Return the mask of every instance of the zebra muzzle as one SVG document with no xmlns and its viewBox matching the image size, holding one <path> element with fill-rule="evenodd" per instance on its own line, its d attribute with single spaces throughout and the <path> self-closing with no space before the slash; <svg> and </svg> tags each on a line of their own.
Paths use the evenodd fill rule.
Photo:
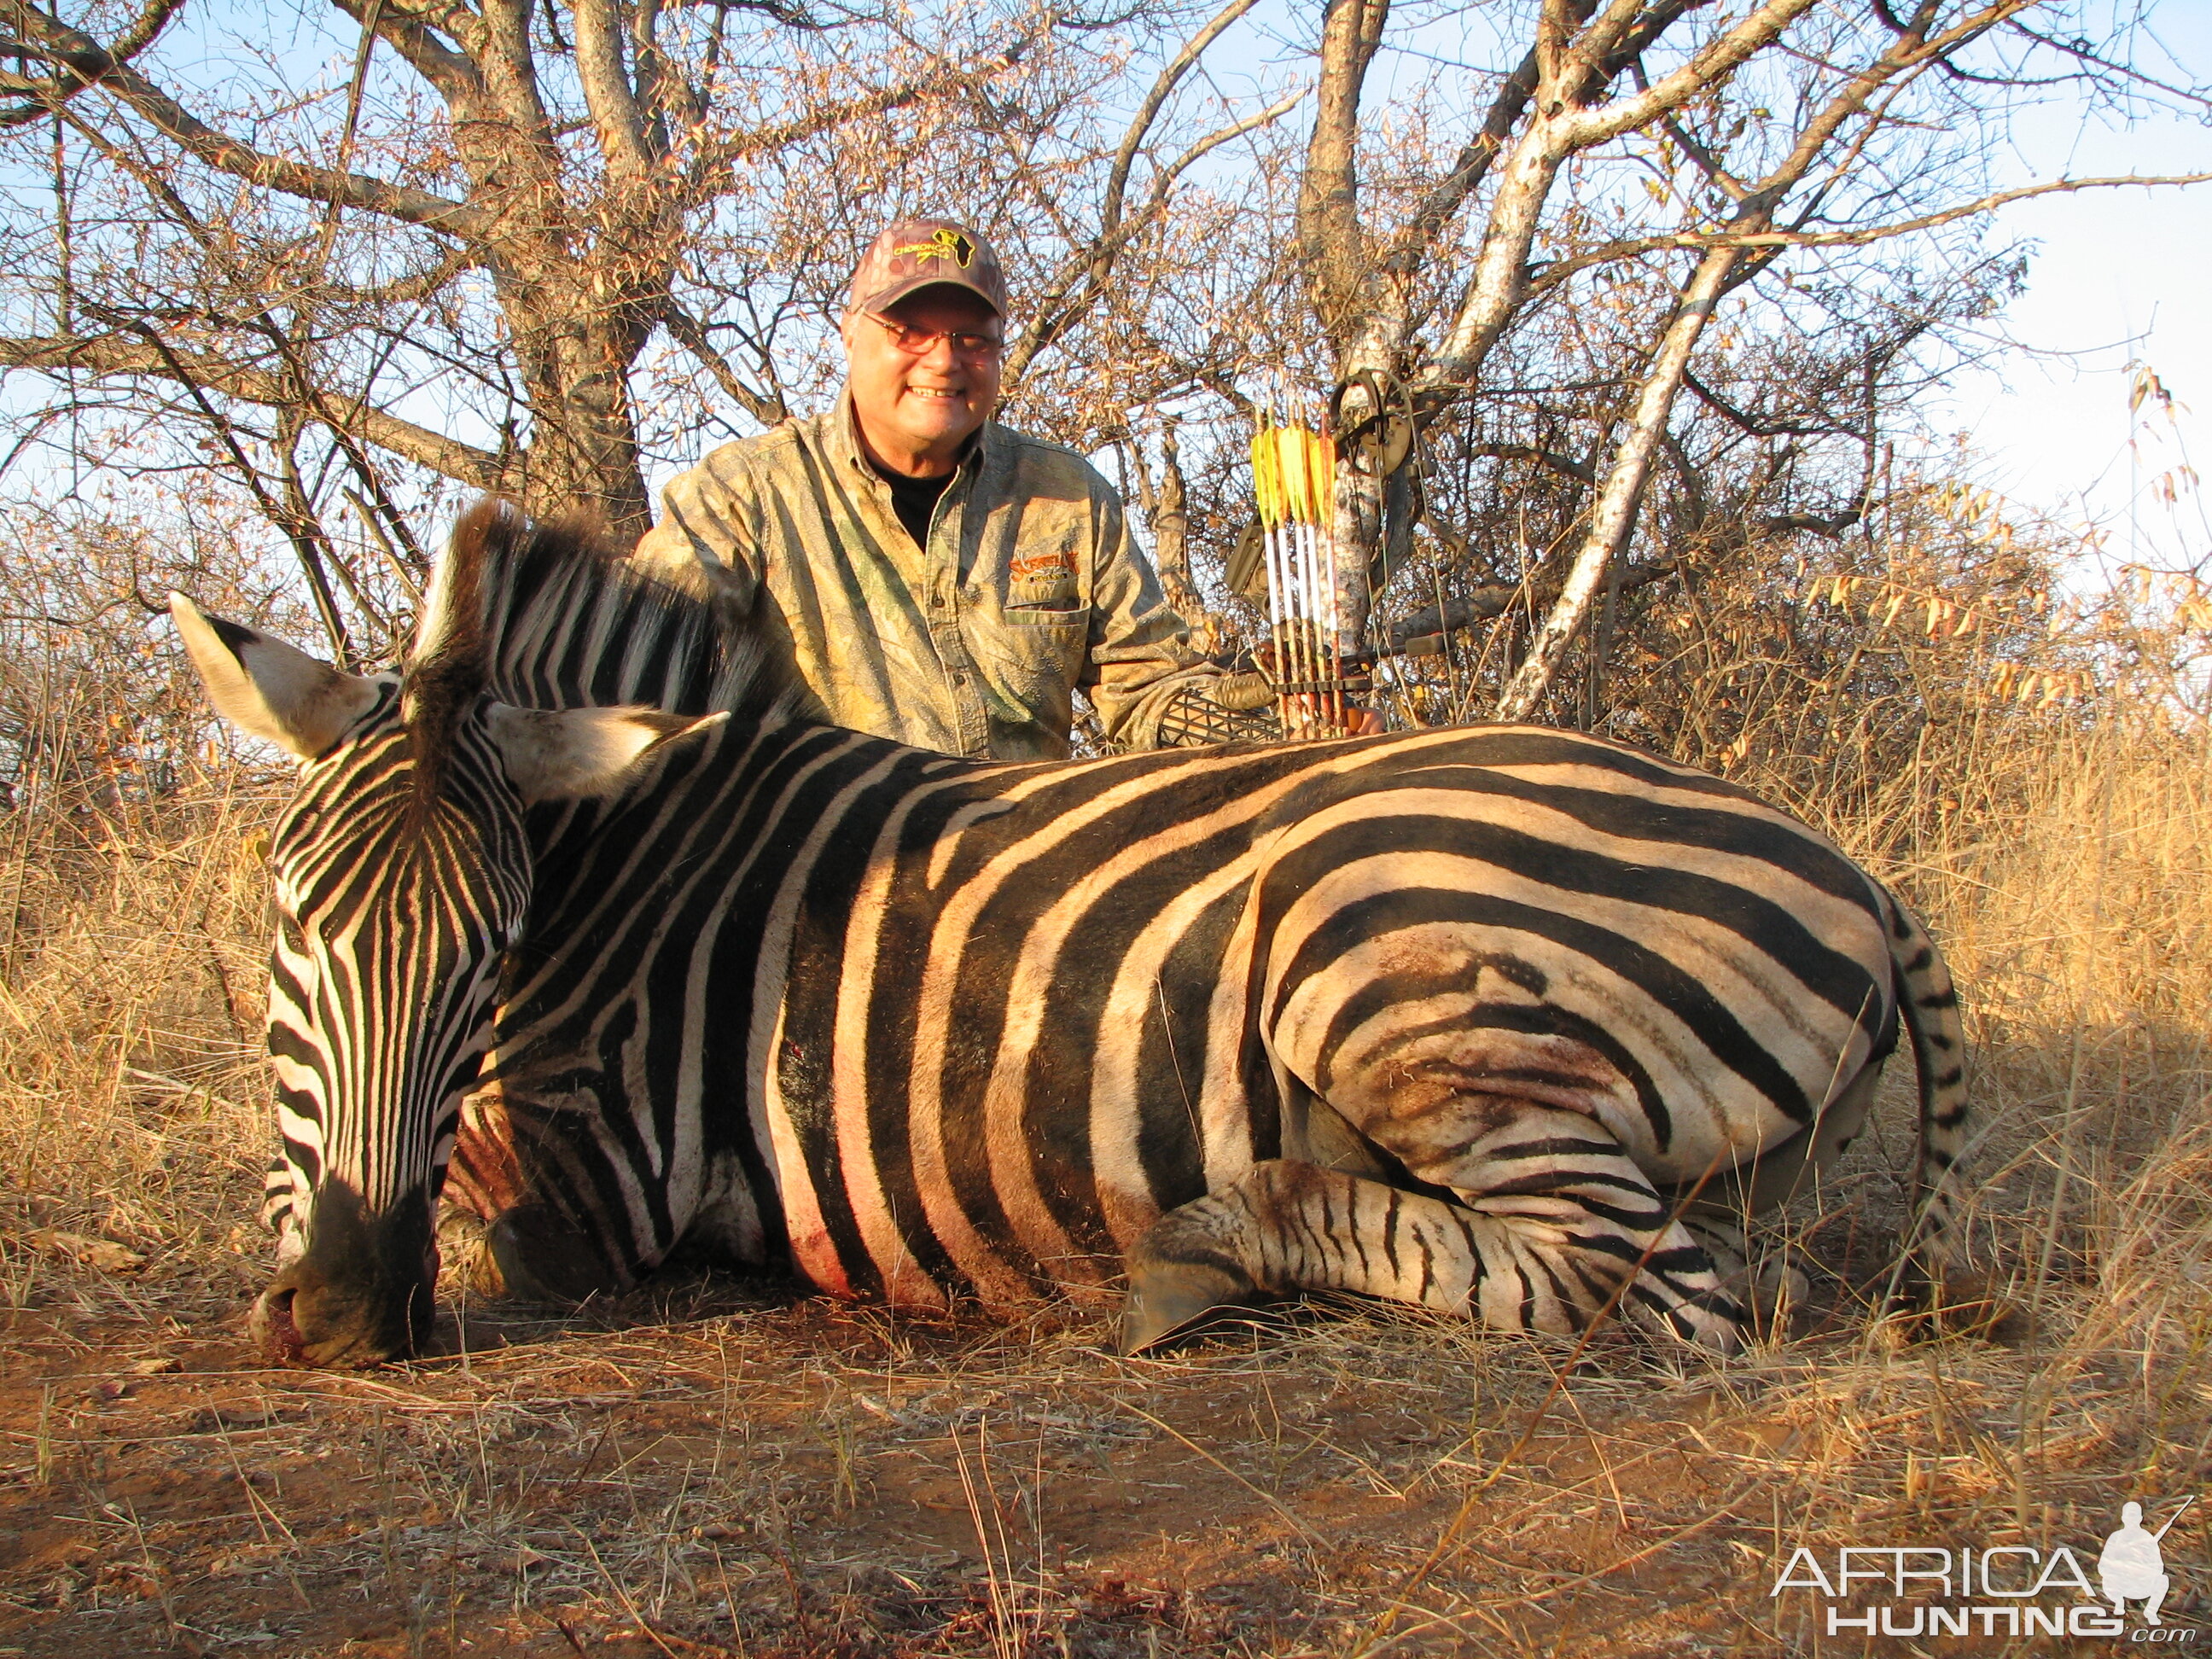
<svg viewBox="0 0 2212 1659">
<path fill-rule="evenodd" d="M 318 1190 L 307 1229 L 307 1245 L 258 1298 L 247 1325 L 255 1346 L 278 1363 L 325 1366 L 368 1366 L 420 1352 L 431 1339 L 438 1255 L 430 1228 L 428 1201 L 417 1191 L 381 1212 L 369 1212 L 349 1187 L 333 1182 Z"/>
<path fill-rule="evenodd" d="M 305 1345 L 293 1315 L 294 1288 L 271 1288 L 257 1298 L 249 1317 L 249 1337 L 254 1347 L 270 1358 L 285 1364 L 306 1364 Z"/>
</svg>

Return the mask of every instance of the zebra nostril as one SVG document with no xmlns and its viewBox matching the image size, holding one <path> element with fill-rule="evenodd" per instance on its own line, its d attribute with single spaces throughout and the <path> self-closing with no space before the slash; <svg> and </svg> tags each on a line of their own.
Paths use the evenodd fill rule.
<svg viewBox="0 0 2212 1659">
<path fill-rule="evenodd" d="M 298 1364 L 303 1360 L 305 1342 L 295 1321 L 294 1310 L 295 1286 L 280 1284 L 264 1291 L 256 1303 L 249 1320 L 249 1334 L 256 1346 L 280 1363 Z"/>
</svg>

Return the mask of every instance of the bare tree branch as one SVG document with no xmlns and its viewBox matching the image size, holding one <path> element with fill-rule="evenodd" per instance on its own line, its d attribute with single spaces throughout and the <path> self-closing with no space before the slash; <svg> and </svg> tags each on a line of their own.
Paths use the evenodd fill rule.
<svg viewBox="0 0 2212 1659">
<path fill-rule="evenodd" d="M 407 8 L 396 1 L 332 0 L 343 11 L 388 45 L 450 103 L 482 90 L 482 82 L 468 57 L 448 47 L 430 32 L 433 26 L 450 33 L 465 27 L 460 19 L 447 15 L 443 8 L 439 10 L 439 21 L 428 27 L 422 20 L 422 8 Z"/>
<path fill-rule="evenodd" d="M 2182 174 L 2129 175 L 2052 180 L 1995 192 L 1931 213 L 1878 226 L 1828 231 L 1787 231 L 1692 233 L 1648 240 L 1653 246 L 1698 249 L 1730 246 L 1741 249 L 1862 246 L 1940 227 L 1982 215 L 2014 203 L 2045 196 L 2086 190 L 2127 187 L 2171 187 L 2212 183 L 2212 172 Z"/>
<path fill-rule="evenodd" d="M 210 126 L 89 37 L 21 0 L 0 0 L 0 19 L 18 33 L 15 43 L 0 43 L 0 50 L 39 56 L 92 84 L 103 85 L 197 159 L 246 182 L 311 200 L 353 206 L 456 235 L 483 237 L 495 228 L 489 216 L 465 203 L 360 173 L 343 173 L 265 154 Z"/>
<path fill-rule="evenodd" d="M 1559 583 L 1537 581 L 1482 585 L 1416 611 L 1382 627 L 1379 631 L 1385 650 L 1419 656 L 1437 653 L 1420 647 L 1476 623 L 1499 617 L 1519 604 L 1548 605 L 1558 598 Z M 1680 574 L 1682 562 L 1672 559 L 1622 571 L 1619 584 L 1621 592 L 1632 592 Z"/>
<path fill-rule="evenodd" d="M 1160 72 L 1128 125 L 1110 169 L 1101 212 L 1101 228 L 1109 234 L 1119 226 L 1125 193 L 1131 172 L 1158 118 L 1179 84 L 1222 33 L 1251 9 L 1256 0 L 1231 0 L 1196 33 L 1190 38 Z"/>
<path fill-rule="evenodd" d="M 1656 454 L 1690 355 L 1721 295 L 1737 253 L 1734 248 L 1717 248 L 1702 258 L 1656 350 L 1627 425 L 1627 433 L 1592 511 L 1589 530 L 1557 599 L 1498 703 L 1497 718 L 1510 721 L 1527 720 L 1540 702 L 1601 584 L 1630 532 L 1653 457 Z"/>
<path fill-rule="evenodd" d="M 1324 16 L 1321 48 L 1322 70 L 1316 115 L 1296 208 L 1302 267 L 1311 301 L 1325 330 L 1340 337 L 1369 297 L 1365 276 L 1370 267 L 1358 205 L 1358 161 L 1360 101 L 1366 73 L 1380 45 L 1390 0 L 1332 0 Z"/>
<path fill-rule="evenodd" d="M 1680 67 L 1634 95 L 1561 116 L 1559 139 L 1568 149 L 1585 149 L 1650 124 L 1726 80 L 1751 57 L 1778 39 L 1792 21 L 1818 3 L 1820 0 L 1763 0 L 1737 22 L 1702 48 Z M 1587 74 L 1597 68 L 1595 58 L 1609 50 L 1607 32 L 1599 30 L 1584 53 L 1578 51 L 1577 67 Z M 2035 0 L 2015 0 L 2018 6 L 2033 3 Z"/>
<path fill-rule="evenodd" d="M 1008 386 L 1018 386 L 1034 362 L 1097 302 L 1121 252 L 1164 211 L 1176 182 L 1198 161 L 1233 139 L 1279 120 L 1304 99 L 1303 88 L 1252 114 L 1204 137 L 1157 174 L 1144 204 L 1112 230 L 1082 248 L 1065 264 L 1036 307 L 1036 319 L 1024 332 L 1006 362 L 1004 371 Z M 1067 287 L 1079 281 L 1082 286 L 1071 296 Z"/>
<path fill-rule="evenodd" d="M 634 93 L 624 62 L 623 33 L 612 0 L 573 0 L 577 71 L 601 149 L 615 177 L 633 184 L 641 180 L 653 165 L 646 138 L 644 117 Z"/>
<path fill-rule="evenodd" d="M 453 246 L 437 260 L 422 269 L 375 286 L 357 287 L 327 277 L 313 289 L 313 296 L 343 307 L 370 312 L 420 305 L 446 290 L 454 278 L 469 270 L 482 268 L 486 261 L 482 250 L 463 244 Z"/>
<path fill-rule="evenodd" d="M 210 391 L 279 410 L 296 402 L 300 390 L 285 377 L 204 354 L 161 349 L 143 339 L 108 335 L 86 337 L 0 337 L 0 368 L 149 377 Z M 504 478 L 497 457 L 363 403 L 345 409 L 345 424 L 366 441 L 441 473 L 485 489 L 499 489 Z"/>
<path fill-rule="evenodd" d="M 19 125 L 39 118 L 92 83 L 71 70 L 64 70 L 48 80 L 16 74 L 0 73 L 0 94 L 24 98 L 26 106 L 14 111 L 0 112 L 0 127 Z M 127 64 L 152 45 L 183 4 L 183 0 L 151 0 L 118 38 L 109 53 L 116 62 Z"/>
<path fill-rule="evenodd" d="M 761 392 L 744 382 L 708 338 L 704 326 L 683 308 L 672 302 L 664 310 L 664 320 L 672 336 L 708 369 L 724 392 L 764 427 L 775 425 L 787 417 L 788 412 L 780 395 Z"/>
<path fill-rule="evenodd" d="M 1492 101 L 1478 137 L 1461 151 L 1451 173 L 1432 188 L 1401 230 L 1384 264 L 1394 273 L 1410 274 L 1468 197 L 1479 186 L 1534 94 L 1538 73 L 1537 55 L 1533 47 L 1516 71 L 1504 81 Z"/>
<path fill-rule="evenodd" d="M 1526 719 L 1541 700 L 1601 582 L 1626 546 L 1653 459 L 1667 439 L 1667 424 L 1698 337 L 1721 297 L 1729 290 L 1747 246 L 1771 223 L 1786 193 L 1807 176 L 1829 143 L 1885 84 L 1929 63 L 1934 55 L 1975 37 L 2013 9 L 2016 0 L 2001 0 L 1932 40 L 1923 38 L 1934 7 L 1926 3 L 1887 48 L 1829 97 L 1804 125 L 1785 157 L 1755 185 L 1744 191 L 1733 216 L 1740 233 L 1709 240 L 1644 380 L 1628 428 L 1592 512 L 1590 526 L 1561 592 L 1498 705 L 1500 719 Z"/>
<path fill-rule="evenodd" d="M 926 99 L 979 86 L 1016 65 L 1036 45 L 1036 34 L 1029 31 L 1004 46 L 974 53 L 958 62 L 934 64 L 927 72 L 890 87 L 837 101 L 785 123 L 750 129 L 713 144 L 701 144 L 688 171 L 694 189 L 710 182 L 732 162 L 786 149 L 834 128 L 908 107 Z"/>
</svg>

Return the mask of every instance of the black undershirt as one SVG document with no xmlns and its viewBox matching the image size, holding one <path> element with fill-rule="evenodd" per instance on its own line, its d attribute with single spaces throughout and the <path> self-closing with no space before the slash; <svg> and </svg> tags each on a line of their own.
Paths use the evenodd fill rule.
<svg viewBox="0 0 2212 1659">
<path fill-rule="evenodd" d="M 935 507 L 957 475 L 957 471 L 935 477 L 916 477 L 893 474 L 878 468 L 878 471 L 889 486 L 896 514 L 918 548 L 927 550 L 931 522 Z"/>
</svg>

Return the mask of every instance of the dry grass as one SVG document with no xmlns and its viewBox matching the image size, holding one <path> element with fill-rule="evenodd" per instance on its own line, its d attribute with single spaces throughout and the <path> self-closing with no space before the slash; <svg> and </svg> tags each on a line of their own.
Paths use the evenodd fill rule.
<svg viewBox="0 0 2212 1659">
<path fill-rule="evenodd" d="M 0 825 L 0 1652 L 958 1655 L 1805 1654 L 1869 1650 L 1824 1631 L 1813 1598 L 1767 1593 L 1797 1544 L 2096 1543 L 2130 1495 L 2163 1513 L 2203 1483 L 2212 1422 L 2212 1117 L 2206 1049 L 2212 994 L 2212 747 L 2150 720 L 1969 721 L 1840 806 L 1792 774 L 1769 779 L 1896 881 L 1929 917 L 1968 993 L 1986 1131 L 1972 1229 L 1978 1261 L 2015 1314 L 1991 1339 L 1899 1344 L 1851 1291 L 1881 1264 L 1910 1152 L 1907 1080 L 1892 1078 L 1878 1139 L 1791 1223 L 1822 1274 L 1795 1330 L 1720 1369 L 1605 1331 L 1579 1352 L 1372 1308 L 1330 1309 L 1160 1362 L 1108 1356 L 1101 1328 L 1051 1312 L 1018 1327 L 915 1326 L 763 1288 L 679 1282 L 580 1321 L 452 1304 L 441 1358 L 365 1376 L 258 1370 L 240 1343 L 240 1316 L 264 1260 L 252 1220 L 267 1141 L 258 1054 L 264 790 L 216 773 L 148 805 L 93 790 Z M 2167 1537 L 2179 1624 L 2197 1623 L 2212 1575 L 2201 1509 Z M 127 1247 L 100 1267 L 59 1233 Z M 1997 1638 L 1975 1650 L 2050 1653 L 2064 1643 Z"/>
</svg>

